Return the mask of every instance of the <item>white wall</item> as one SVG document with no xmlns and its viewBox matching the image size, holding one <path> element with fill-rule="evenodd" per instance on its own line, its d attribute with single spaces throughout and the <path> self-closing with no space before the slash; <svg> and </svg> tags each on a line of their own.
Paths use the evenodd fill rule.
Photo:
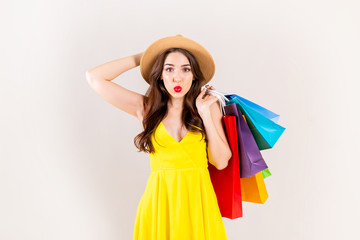
<svg viewBox="0 0 360 240">
<path fill-rule="evenodd" d="M 359 222 L 358 183 L 359 157 L 357 153 L 359 143 L 358 108 L 360 36 L 359 2 L 355 0 L 249 1 L 197 1 L 191 0 L 175 1 L 43 1 L 39 0 L 25 1 L 16 0 L 2 5 L 1 24 L 0 148 L 0 240 L 131 239 L 137 204 L 144 190 L 150 170 L 148 154 L 137 152 L 132 140 L 141 130 L 141 124 L 136 119 L 107 103 L 92 90 L 85 79 L 86 70 L 106 62 L 143 51 L 154 41 L 165 36 L 181 34 L 202 44 L 210 51 L 216 61 L 216 73 L 211 84 L 221 91 L 238 94 L 281 115 L 279 123 L 287 129 L 272 150 L 261 151 L 273 175 L 265 180 L 270 199 L 263 205 L 244 203 L 244 218 L 233 220 L 223 218 L 229 240 L 244 239 L 355 239 Z M 148 86 L 137 67 L 116 78 L 114 82 L 134 91 L 144 94 Z"/>
</svg>

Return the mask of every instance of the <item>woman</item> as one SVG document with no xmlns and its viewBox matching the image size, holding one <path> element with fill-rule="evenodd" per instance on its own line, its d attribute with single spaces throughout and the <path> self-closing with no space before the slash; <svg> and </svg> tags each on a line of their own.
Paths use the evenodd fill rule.
<svg viewBox="0 0 360 240">
<path fill-rule="evenodd" d="M 102 97 L 107 101 L 118 108 L 136 117 L 143 125 L 144 131 L 135 137 L 134 142 L 139 151 L 149 152 L 150 158 L 151 172 L 143 195 L 138 205 L 133 233 L 133 239 L 167 239 L 195 240 L 208 239 L 220 240 L 227 239 L 223 222 L 208 170 L 208 161 L 219 170 L 225 168 L 232 154 L 226 138 L 222 123 L 222 113 L 216 97 L 205 93 L 206 89 L 201 90 L 201 86 L 210 81 L 215 72 L 215 65 L 211 56 L 206 49 L 196 42 L 180 35 L 159 39 L 149 46 L 145 52 L 103 64 L 88 71 L 86 75 L 90 86 Z M 151 85 L 145 95 L 131 91 L 111 82 L 115 78 L 122 73 L 139 65 L 143 78 Z M 211 89 L 215 87 L 206 87 Z"/>
</svg>

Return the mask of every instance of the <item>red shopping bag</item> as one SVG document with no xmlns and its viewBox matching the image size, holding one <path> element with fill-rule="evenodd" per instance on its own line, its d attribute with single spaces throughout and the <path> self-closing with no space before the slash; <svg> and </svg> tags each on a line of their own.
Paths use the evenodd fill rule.
<svg viewBox="0 0 360 240">
<path fill-rule="evenodd" d="M 216 194 L 219 207 L 222 216 L 227 218 L 232 219 L 238 218 L 243 216 L 242 211 L 241 187 L 240 176 L 239 155 L 238 146 L 237 127 L 236 116 L 222 115 L 223 123 L 228 142 L 230 146 L 232 152 L 232 156 L 228 163 L 227 167 L 221 170 L 219 170 L 214 166 L 209 163 L 208 167 L 212 183 Z"/>
</svg>

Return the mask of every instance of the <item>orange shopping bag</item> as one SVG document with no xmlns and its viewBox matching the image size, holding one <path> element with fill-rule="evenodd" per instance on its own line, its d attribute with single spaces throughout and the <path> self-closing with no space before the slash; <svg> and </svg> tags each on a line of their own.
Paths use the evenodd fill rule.
<svg viewBox="0 0 360 240">
<path fill-rule="evenodd" d="M 267 199 L 268 199 L 268 195 L 264 180 L 262 173 L 263 172 L 258 172 L 258 173 L 250 177 L 245 178 L 241 178 L 241 193 L 242 201 L 264 204 Z"/>
</svg>

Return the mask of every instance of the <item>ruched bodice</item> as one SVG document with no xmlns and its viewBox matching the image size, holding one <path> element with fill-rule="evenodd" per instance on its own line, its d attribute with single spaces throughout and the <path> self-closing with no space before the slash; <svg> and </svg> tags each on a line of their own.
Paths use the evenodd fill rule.
<svg viewBox="0 0 360 240">
<path fill-rule="evenodd" d="M 201 168 L 208 169 L 208 160 L 207 155 L 206 144 L 205 140 L 202 136 L 201 132 L 196 132 L 188 131 L 186 135 L 179 142 L 172 137 L 168 132 L 161 121 L 154 135 L 152 135 L 152 139 L 151 139 L 155 149 L 155 153 L 150 154 L 150 160 L 151 170 L 153 171 L 161 169 L 170 169 L 193 168 Z"/>
</svg>

